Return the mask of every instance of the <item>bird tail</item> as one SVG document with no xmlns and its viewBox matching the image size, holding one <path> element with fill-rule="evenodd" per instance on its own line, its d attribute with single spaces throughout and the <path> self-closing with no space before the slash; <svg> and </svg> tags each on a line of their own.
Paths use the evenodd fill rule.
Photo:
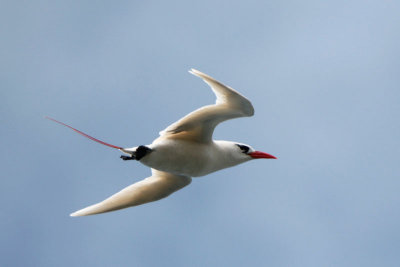
<svg viewBox="0 0 400 267">
<path fill-rule="evenodd" d="M 81 135 L 94 141 L 107 146 L 118 149 L 123 149 L 122 147 L 116 146 L 105 142 L 95 138 L 85 133 L 70 126 L 62 122 L 56 120 L 50 117 L 48 117 L 46 116 L 45 118 L 60 124 L 69 128 Z"/>
</svg>

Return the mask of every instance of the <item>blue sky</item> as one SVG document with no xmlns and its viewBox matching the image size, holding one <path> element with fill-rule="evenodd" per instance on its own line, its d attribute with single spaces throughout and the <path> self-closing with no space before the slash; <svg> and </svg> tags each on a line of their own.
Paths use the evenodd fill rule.
<svg viewBox="0 0 400 267">
<path fill-rule="evenodd" d="M 400 3 L 393 1 L 275 1 L 225 1 L 96 1 L 3 1 L 0 11 L 0 103 L 2 177 L 0 181 L 1 220 L 0 261 L 2 266 L 355 266 L 398 266 L 400 242 L 400 168 L 399 164 L 400 144 L 400 75 Z M 82 218 L 69 218 L 69 213 L 101 200 L 132 183 L 150 175 L 149 169 L 135 162 L 123 162 L 118 152 L 81 137 L 69 130 L 44 119 L 45 115 L 54 117 L 98 138 L 119 146 L 133 146 L 150 143 L 162 129 L 196 108 L 214 102 L 214 95 L 202 81 L 186 72 L 192 67 L 207 73 L 238 90 L 251 100 L 256 110 L 254 117 L 226 122 L 216 129 L 215 138 L 239 141 L 277 156 L 279 160 L 257 160 L 194 180 L 190 186 L 161 201 L 112 213 Z"/>
</svg>

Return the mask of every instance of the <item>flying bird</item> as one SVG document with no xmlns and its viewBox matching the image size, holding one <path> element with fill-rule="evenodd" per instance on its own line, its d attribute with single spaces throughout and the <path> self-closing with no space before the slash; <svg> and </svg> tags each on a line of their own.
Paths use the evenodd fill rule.
<svg viewBox="0 0 400 267">
<path fill-rule="evenodd" d="M 152 175 L 123 189 L 105 200 L 72 213 L 70 216 L 84 216 L 108 212 L 159 200 L 190 184 L 193 177 L 203 176 L 216 171 L 233 166 L 255 159 L 276 159 L 276 157 L 267 153 L 255 150 L 251 146 L 237 142 L 216 140 L 212 139 L 213 131 L 218 124 L 229 119 L 253 116 L 254 109 L 250 101 L 235 90 L 223 84 L 211 77 L 195 69 L 190 69 L 190 73 L 203 79 L 211 88 L 216 96 L 216 103 L 202 107 L 190 113 L 160 132 L 160 136 L 150 144 L 129 148 L 124 148 L 106 143 L 88 135 L 68 125 L 49 117 L 45 117 L 63 125 L 92 140 L 113 148 L 117 149 L 126 154 L 120 157 L 124 160 L 135 160 L 151 168 Z"/>
</svg>

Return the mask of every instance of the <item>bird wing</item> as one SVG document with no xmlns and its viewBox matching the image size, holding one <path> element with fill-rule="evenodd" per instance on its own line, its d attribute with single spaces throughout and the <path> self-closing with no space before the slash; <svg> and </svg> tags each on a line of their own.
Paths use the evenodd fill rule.
<svg viewBox="0 0 400 267">
<path fill-rule="evenodd" d="M 211 142 L 214 129 L 220 123 L 226 120 L 241 117 L 252 116 L 254 113 L 254 108 L 249 100 L 233 89 L 223 84 L 211 77 L 195 69 L 192 69 L 188 72 L 203 79 L 212 89 L 216 96 L 216 104 L 202 107 L 190 113 L 181 119 L 169 126 L 164 130 L 160 132 L 160 137 L 173 138 L 180 138 L 200 142 Z"/>
<path fill-rule="evenodd" d="M 186 176 L 177 175 L 152 169 L 152 176 L 128 186 L 110 197 L 98 203 L 72 213 L 71 216 L 83 216 L 97 214 L 139 205 L 162 199 L 191 183 L 191 178 Z"/>
</svg>

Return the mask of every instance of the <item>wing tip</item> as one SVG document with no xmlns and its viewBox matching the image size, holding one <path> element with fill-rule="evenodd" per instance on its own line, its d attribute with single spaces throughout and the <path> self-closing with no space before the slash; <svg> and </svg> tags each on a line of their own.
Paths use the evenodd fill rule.
<svg viewBox="0 0 400 267">
<path fill-rule="evenodd" d="M 85 208 L 78 210 L 70 214 L 70 217 L 77 217 L 91 215 L 99 213 L 102 213 L 102 211 L 95 210 L 97 209 L 98 204 L 94 204 L 94 205 L 89 206 Z"/>
<path fill-rule="evenodd" d="M 196 70 L 192 68 L 187 71 L 191 74 L 196 75 L 195 72 Z"/>
<path fill-rule="evenodd" d="M 209 76 L 193 68 L 191 68 L 188 72 L 196 76 L 203 78 Z"/>
<path fill-rule="evenodd" d="M 215 79 L 207 74 L 204 73 L 200 71 L 193 68 L 191 68 L 188 72 L 196 76 L 201 78 L 202 79 L 212 87 L 210 83 L 211 82 L 217 83 L 218 84 L 222 84 L 220 85 L 225 86 Z"/>
<path fill-rule="evenodd" d="M 87 214 L 82 214 L 82 212 L 79 212 L 82 210 L 77 210 L 79 211 L 76 211 L 70 214 L 69 216 L 72 217 L 77 217 L 84 216 Z"/>
</svg>

